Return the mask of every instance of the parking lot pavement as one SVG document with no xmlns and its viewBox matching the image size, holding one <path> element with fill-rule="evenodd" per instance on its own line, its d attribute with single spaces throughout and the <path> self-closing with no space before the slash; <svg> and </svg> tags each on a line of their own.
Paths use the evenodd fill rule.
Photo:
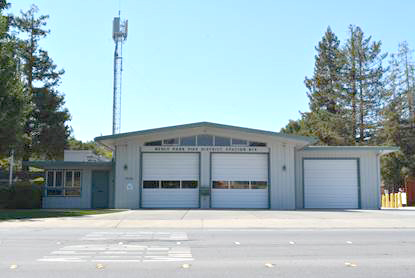
<svg viewBox="0 0 415 278">
<path fill-rule="evenodd" d="M 164 228 L 177 229 L 207 229 L 211 228 L 250 229 L 254 228 L 261 229 L 340 229 L 393 228 L 415 228 L 415 210 L 407 209 L 395 210 L 307 210 L 285 211 L 263 210 L 130 210 L 116 213 L 78 217 L 0 221 L 0 229 L 10 229 L 22 227 L 31 228 L 52 228 L 56 227 L 65 228 L 152 228 L 160 229 Z"/>
</svg>

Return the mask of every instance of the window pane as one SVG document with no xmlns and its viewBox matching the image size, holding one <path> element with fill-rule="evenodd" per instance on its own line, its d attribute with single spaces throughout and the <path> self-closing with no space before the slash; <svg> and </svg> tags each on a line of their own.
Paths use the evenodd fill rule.
<svg viewBox="0 0 415 278">
<path fill-rule="evenodd" d="M 76 187 L 80 187 L 81 183 L 81 172 L 79 171 L 75 171 L 74 174 L 74 182 L 73 186 Z"/>
<path fill-rule="evenodd" d="M 192 136 L 188 137 L 182 137 L 181 140 L 181 145 L 186 146 L 195 146 L 196 144 L 196 136 Z"/>
<path fill-rule="evenodd" d="M 161 181 L 161 187 L 165 189 L 169 189 L 180 188 L 180 181 Z"/>
<path fill-rule="evenodd" d="M 160 140 L 158 141 L 147 142 L 146 141 L 145 146 L 160 146 L 162 145 L 162 141 Z"/>
<path fill-rule="evenodd" d="M 143 181 L 143 188 L 159 188 L 159 181 Z"/>
<path fill-rule="evenodd" d="M 80 196 L 80 188 L 72 187 L 74 188 L 65 188 L 65 196 Z"/>
<path fill-rule="evenodd" d="M 170 139 L 164 139 L 163 141 L 163 145 L 178 145 L 179 143 L 179 138 L 172 138 Z"/>
<path fill-rule="evenodd" d="M 65 174 L 65 187 L 71 187 L 72 185 L 72 178 L 73 172 L 71 171 L 67 171 Z"/>
<path fill-rule="evenodd" d="M 217 136 L 215 136 L 215 146 L 230 146 L 231 142 L 230 143 L 230 138 L 221 137 Z"/>
<path fill-rule="evenodd" d="M 49 187 L 53 187 L 54 185 L 54 172 L 52 171 L 48 171 L 47 174 L 47 186 Z"/>
<path fill-rule="evenodd" d="M 226 181 L 213 181 L 212 184 L 212 188 L 219 189 L 228 189 L 228 182 Z"/>
<path fill-rule="evenodd" d="M 232 139 L 232 145 L 247 145 L 247 141 L 246 140 L 236 139 Z"/>
<path fill-rule="evenodd" d="M 267 187 L 267 182 L 265 181 L 251 181 L 251 189 L 266 189 Z"/>
<path fill-rule="evenodd" d="M 266 145 L 266 143 L 260 142 L 250 141 L 249 143 L 249 147 L 250 146 L 265 147 Z"/>
<path fill-rule="evenodd" d="M 198 186 L 198 181 L 182 181 L 182 188 L 197 188 Z"/>
<path fill-rule="evenodd" d="M 249 181 L 230 181 L 230 188 L 233 189 L 249 189 Z"/>
<path fill-rule="evenodd" d="M 50 196 L 63 196 L 63 189 L 47 189 L 47 195 Z"/>
<path fill-rule="evenodd" d="M 55 185 L 56 187 L 60 187 L 63 186 L 63 172 L 61 171 L 56 171 L 56 175 L 55 178 L 56 176 Z"/>
<path fill-rule="evenodd" d="M 198 135 L 197 138 L 197 142 L 198 146 L 212 146 L 213 144 L 213 136 L 209 135 Z"/>
</svg>

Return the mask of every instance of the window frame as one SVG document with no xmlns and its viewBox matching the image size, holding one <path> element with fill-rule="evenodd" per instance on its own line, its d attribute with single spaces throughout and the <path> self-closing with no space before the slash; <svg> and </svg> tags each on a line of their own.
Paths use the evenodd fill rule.
<svg viewBox="0 0 415 278">
<path fill-rule="evenodd" d="M 231 138 L 231 146 L 247 146 L 248 144 L 248 140 L 244 139 Z M 245 141 L 245 143 L 241 143 L 241 144 L 234 143 L 234 140 L 243 141 Z"/>
<path fill-rule="evenodd" d="M 249 180 L 250 181 L 243 181 L 231 180 L 233 181 L 225 180 L 212 180 L 211 183 L 211 189 L 216 189 L 221 190 L 225 189 L 226 190 L 237 190 L 235 189 L 244 190 L 268 190 L 269 185 L 268 181 L 256 181 L 258 180 L 253 181 Z M 237 183 L 240 182 L 238 183 L 248 182 L 248 187 L 246 188 L 233 188 L 231 187 L 232 183 Z M 265 183 L 265 187 L 263 188 L 252 188 L 253 183 L 254 183 L 257 182 Z M 227 187 L 217 188 L 219 187 L 214 187 L 214 183 L 216 182 L 224 182 L 226 186 Z"/>
<path fill-rule="evenodd" d="M 45 182 L 43 188 L 43 192 L 45 197 L 81 197 L 82 193 L 82 170 L 78 169 L 46 169 L 45 172 Z M 57 171 L 62 173 L 62 184 L 59 186 L 56 185 L 56 180 L 57 174 L 56 176 Z M 66 189 L 74 190 L 79 189 L 79 194 L 74 195 L 66 194 Z M 49 193 L 49 190 L 61 190 L 61 194 L 57 195 L 53 195 Z M 67 186 L 67 173 L 71 172 L 71 184 Z M 75 186 L 75 176 L 79 171 L 79 186 Z M 53 177 L 52 185 L 49 185 L 49 180 L 50 182 L 49 175 L 51 172 Z"/>
</svg>

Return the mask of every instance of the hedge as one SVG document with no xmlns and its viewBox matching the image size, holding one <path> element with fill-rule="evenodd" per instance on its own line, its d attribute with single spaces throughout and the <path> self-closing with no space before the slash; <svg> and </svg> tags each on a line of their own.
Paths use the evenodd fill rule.
<svg viewBox="0 0 415 278">
<path fill-rule="evenodd" d="M 0 208 L 17 209 L 28 209 L 41 208 L 42 202 L 42 185 L 31 184 L 30 182 L 18 182 L 10 187 L 4 187 L 0 188 Z"/>
</svg>

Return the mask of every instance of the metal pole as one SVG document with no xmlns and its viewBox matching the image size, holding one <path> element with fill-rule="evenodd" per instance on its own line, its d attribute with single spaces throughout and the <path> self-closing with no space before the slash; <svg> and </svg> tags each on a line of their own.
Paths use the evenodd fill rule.
<svg viewBox="0 0 415 278">
<path fill-rule="evenodd" d="M 9 168 L 10 166 L 9 173 L 9 186 L 13 185 L 12 184 L 13 179 L 13 175 L 14 159 L 14 150 L 12 150 L 11 153 L 11 157 L 9 159 Z"/>
</svg>

